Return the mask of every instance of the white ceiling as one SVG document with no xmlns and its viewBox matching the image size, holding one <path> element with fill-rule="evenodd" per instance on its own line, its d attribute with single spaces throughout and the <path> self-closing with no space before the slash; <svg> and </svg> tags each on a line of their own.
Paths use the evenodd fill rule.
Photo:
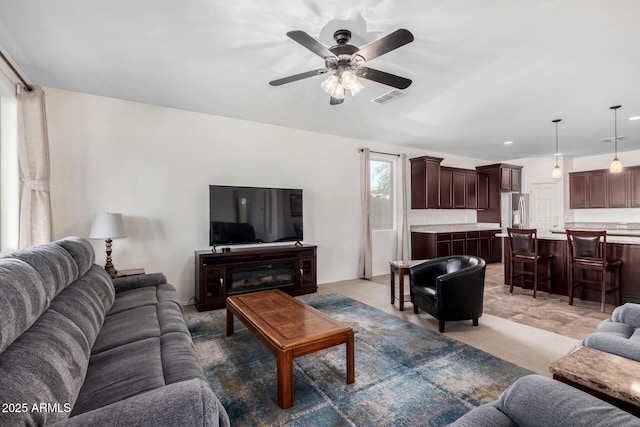
<svg viewBox="0 0 640 427">
<path fill-rule="evenodd" d="M 528 157 L 554 156 L 555 142 L 553 119 L 560 118 L 560 150 L 564 155 L 580 156 L 613 152 L 613 146 L 599 141 L 614 134 L 612 105 L 619 104 L 618 134 L 627 138 L 619 143 L 619 152 L 640 149 L 640 121 L 628 121 L 627 117 L 640 115 L 640 1 L 636 0 L 298 0 L 135 0 L 0 0 L 0 49 L 12 58 L 29 83 L 331 134 L 378 141 L 494 161 Z M 267 84 L 270 80 L 323 67 L 323 60 L 287 37 L 285 32 L 296 29 L 305 31 L 329 47 L 334 44 L 332 33 L 341 27 L 353 31 L 352 44 L 360 47 L 401 27 L 412 31 L 416 41 L 371 61 L 371 67 L 413 79 L 407 95 L 382 106 L 368 102 L 391 88 L 365 81 L 365 91 L 337 106 L 329 106 L 329 97 L 321 89 L 322 75 L 274 88 Z M 502 145 L 507 139 L 515 142 L 509 146 Z"/>
</svg>

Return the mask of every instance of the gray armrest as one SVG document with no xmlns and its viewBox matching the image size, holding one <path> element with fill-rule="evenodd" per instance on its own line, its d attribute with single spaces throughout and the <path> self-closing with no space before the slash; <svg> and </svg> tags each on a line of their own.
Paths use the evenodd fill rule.
<svg viewBox="0 0 640 427">
<path fill-rule="evenodd" d="M 152 274 L 147 274 L 123 277 L 124 278 L 117 278 L 113 280 L 115 291 L 117 293 L 133 289 L 150 286 L 155 286 L 161 284 L 167 283 L 166 276 L 161 273 L 150 273 Z"/>
<path fill-rule="evenodd" d="M 640 346 L 638 341 L 615 335 L 605 332 L 595 332 L 584 338 L 584 345 L 595 349 L 620 356 L 631 360 L 640 361 Z"/>
<path fill-rule="evenodd" d="M 53 425 L 58 426 L 136 426 L 229 426 L 229 420 L 226 412 L 215 395 L 206 383 L 199 379 L 187 380 L 156 389 L 88 412 L 77 415 Z"/>
<path fill-rule="evenodd" d="M 492 402 L 475 408 L 454 422 L 448 425 L 450 427 L 519 427 L 511 419 L 497 408 L 497 402 Z"/>
<path fill-rule="evenodd" d="M 519 426 L 563 427 L 570 426 L 638 426 L 638 419 L 626 412 L 597 398 L 561 382 L 539 375 L 529 375 L 519 379 L 502 394 L 499 400 L 500 409 L 514 421 Z"/>
<path fill-rule="evenodd" d="M 635 328 L 640 328 L 640 304 L 630 303 L 625 303 L 625 304 L 616 308 L 612 314 L 611 320 L 615 322 L 619 322 L 627 324 L 632 326 Z"/>
</svg>

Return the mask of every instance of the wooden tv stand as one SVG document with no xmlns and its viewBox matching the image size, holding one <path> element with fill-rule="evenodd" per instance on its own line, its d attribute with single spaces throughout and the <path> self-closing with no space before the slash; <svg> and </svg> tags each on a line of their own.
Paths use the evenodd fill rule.
<svg viewBox="0 0 640 427">
<path fill-rule="evenodd" d="M 195 268 L 196 308 L 200 311 L 225 308 L 227 296 L 272 289 L 279 289 L 293 296 L 317 292 L 316 255 L 317 246 L 312 245 L 269 246 L 262 248 L 254 248 L 233 249 L 229 252 L 195 251 Z"/>
</svg>

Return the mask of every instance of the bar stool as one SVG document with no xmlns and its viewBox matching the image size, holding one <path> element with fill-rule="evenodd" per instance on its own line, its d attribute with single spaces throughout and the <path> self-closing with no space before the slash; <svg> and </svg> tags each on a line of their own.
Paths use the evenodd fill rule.
<svg viewBox="0 0 640 427">
<path fill-rule="evenodd" d="M 553 286 L 551 268 L 553 258 L 553 254 L 541 255 L 538 252 L 537 229 L 519 229 L 507 228 L 507 231 L 511 249 L 511 272 L 509 280 L 510 290 L 511 294 L 513 291 L 513 285 L 516 278 L 523 277 L 522 287 L 524 288 L 527 280 L 533 280 L 533 297 L 536 298 L 537 286 L 539 282 L 548 282 L 548 292 L 552 294 Z M 538 272 L 539 268 L 539 264 L 545 264 L 546 268 L 546 277 L 539 277 Z M 527 270 L 527 266 L 533 267 Z"/>
<path fill-rule="evenodd" d="M 615 306 L 620 305 L 620 268 L 622 264 L 620 259 L 607 258 L 606 231 L 588 231 L 566 230 L 567 240 L 569 248 L 569 305 L 573 305 L 574 287 L 582 286 L 580 299 L 584 299 L 585 284 L 595 284 L 600 287 L 601 295 L 601 312 L 604 312 L 606 293 L 615 292 Z M 606 272 L 611 272 L 613 287 L 606 290 Z M 585 278 L 585 271 L 595 271 L 595 278 Z M 576 269 L 580 271 L 580 277 L 576 278 L 574 274 Z"/>
</svg>

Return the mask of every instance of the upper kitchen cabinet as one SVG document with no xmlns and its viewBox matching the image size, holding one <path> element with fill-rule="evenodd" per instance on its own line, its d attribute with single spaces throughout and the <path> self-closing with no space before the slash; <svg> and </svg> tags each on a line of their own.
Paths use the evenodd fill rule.
<svg viewBox="0 0 640 427">
<path fill-rule="evenodd" d="M 502 164 L 500 166 L 500 190 L 507 192 L 521 192 L 521 173 L 522 167 L 518 166 Z"/>
<path fill-rule="evenodd" d="M 440 164 L 443 159 L 429 156 L 423 156 L 410 159 L 411 165 L 411 209 L 427 209 L 440 207 Z"/>
<path fill-rule="evenodd" d="M 477 173 L 477 210 L 484 210 L 489 208 L 489 175 L 485 173 Z"/>
<path fill-rule="evenodd" d="M 620 173 L 610 173 L 608 169 L 577 172 L 569 173 L 569 196 L 571 209 L 598 208 L 617 208 L 640 207 L 640 166 L 627 167 Z"/>
<path fill-rule="evenodd" d="M 495 164 L 478 167 L 476 168 L 478 172 L 489 176 L 489 180 L 490 190 L 494 189 L 505 192 L 521 192 L 522 176 L 522 166 L 506 164 Z M 497 174 L 497 181 L 491 180 L 491 176 L 496 177 Z"/>
</svg>

